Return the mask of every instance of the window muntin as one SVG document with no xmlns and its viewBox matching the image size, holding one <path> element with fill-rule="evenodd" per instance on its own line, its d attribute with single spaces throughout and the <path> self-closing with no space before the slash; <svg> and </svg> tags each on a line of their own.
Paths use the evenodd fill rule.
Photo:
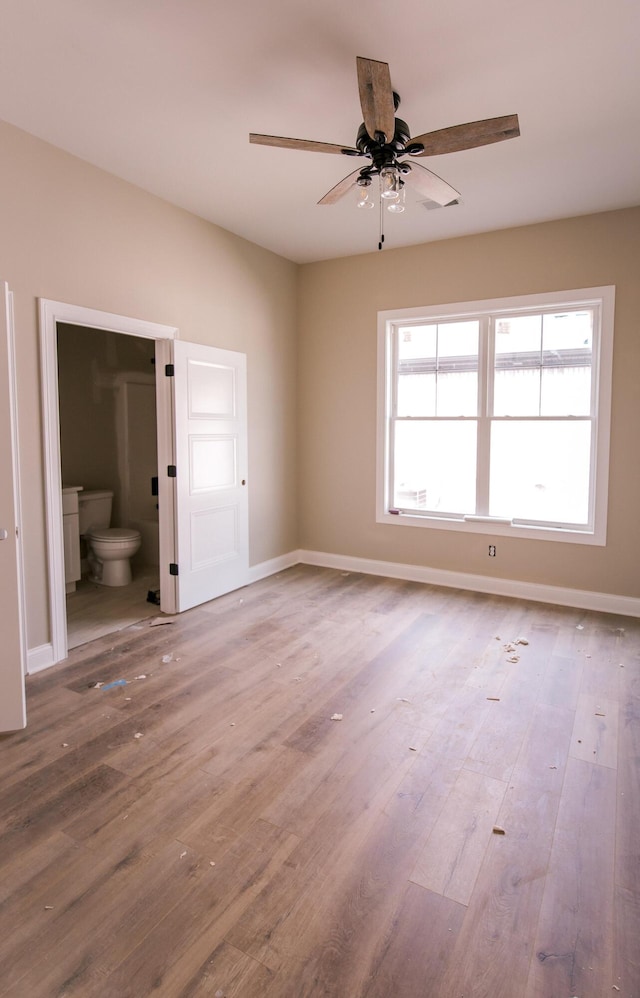
<svg viewBox="0 0 640 998">
<path fill-rule="evenodd" d="M 573 292 L 451 307 L 450 315 L 444 307 L 381 314 L 381 331 L 385 336 L 384 358 L 386 423 L 380 465 L 385 477 L 378 495 L 384 496 L 378 519 L 392 519 L 391 513 L 424 525 L 491 530 L 493 525 L 534 536 L 535 529 L 594 537 L 589 543 L 604 543 L 613 301 L 613 288 L 601 288 L 585 293 Z M 603 349 L 602 318 L 608 321 Z"/>
</svg>

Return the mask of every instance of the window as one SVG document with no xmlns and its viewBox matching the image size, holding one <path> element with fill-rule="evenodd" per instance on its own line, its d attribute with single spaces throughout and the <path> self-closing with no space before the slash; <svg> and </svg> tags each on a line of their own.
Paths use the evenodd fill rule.
<svg viewBox="0 0 640 998">
<path fill-rule="evenodd" d="M 379 388 L 378 521 L 599 544 L 605 544 L 614 288 L 610 287 L 379 313 Z"/>
</svg>

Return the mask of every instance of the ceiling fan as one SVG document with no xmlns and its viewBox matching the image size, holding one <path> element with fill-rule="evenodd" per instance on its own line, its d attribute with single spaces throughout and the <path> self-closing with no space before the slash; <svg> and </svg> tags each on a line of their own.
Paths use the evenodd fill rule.
<svg viewBox="0 0 640 998">
<path fill-rule="evenodd" d="M 373 206 L 368 191 L 374 176 L 380 177 L 380 193 L 392 210 L 402 211 L 405 183 L 422 196 L 441 205 L 455 204 L 460 196 L 456 190 L 439 177 L 418 163 L 405 161 L 404 157 L 417 158 L 444 154 L 473 148 L 516 137 L 520 134 L 518 118 L 515 114 L 466 123 L 422 134 L 412 138 L 407 123 L 394 115 L 400 104 L 400 97 L 392 88 L 388 63 L 357 57 L 357 74 L 360 102 L 364 119 L 358 130 L 355 147 L 302 139 L 251 133 L 250 143 L 363 158 L 368 162 L 344 178 L 319 200 L 319 205 L 334 204 L 355 187 L 360 188 L 360 206 Z"/>
</svg>

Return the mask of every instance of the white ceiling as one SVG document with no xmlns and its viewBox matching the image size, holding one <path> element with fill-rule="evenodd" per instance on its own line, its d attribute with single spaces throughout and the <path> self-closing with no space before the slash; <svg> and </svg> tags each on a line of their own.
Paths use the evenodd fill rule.
<svg viewBox="0 0 640 998">
<path fill-rule="evenodd" d="M 356 55 L 388 62 L 402 104 L 398 112 L 414 135 L 466 121 L 518 113 L 522 137 L 478 149 L 419 160 L 462 193 L 461 205 L 428 212 L 415 200 L 403 215 L 386 217 L 386 245 L 391 247 L 640 204 L 640 3 L 636 0 L 483 0 L 371 0 L 367 4 L 342 0 L 37 0 L 0 0 L 0 117 L 100 167 L 294 261 L 304 262 L 377 250 L 378 211 L 358 211 L 352 194 L 333 207 L 315 203 L 359 162 L 345 157 L 249 145 L 249 131 L 353 145 L 361 117 L 356 78 Z"/>
</svg>

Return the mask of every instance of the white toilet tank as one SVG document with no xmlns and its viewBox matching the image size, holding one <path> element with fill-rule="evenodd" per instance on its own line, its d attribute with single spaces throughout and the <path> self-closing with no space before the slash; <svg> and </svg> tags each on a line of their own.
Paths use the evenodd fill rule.
<svg viewBox="0 0 640 998">
<path fill-rule="evenodd" d="M 109 527 L 111 518 L 113 492 L 108 490 L 92 491 L 78 492 L 79 510 L 79 518 L 80 536 L 85 535 L 93 529 L 103 529 Z"/>
</svg>

